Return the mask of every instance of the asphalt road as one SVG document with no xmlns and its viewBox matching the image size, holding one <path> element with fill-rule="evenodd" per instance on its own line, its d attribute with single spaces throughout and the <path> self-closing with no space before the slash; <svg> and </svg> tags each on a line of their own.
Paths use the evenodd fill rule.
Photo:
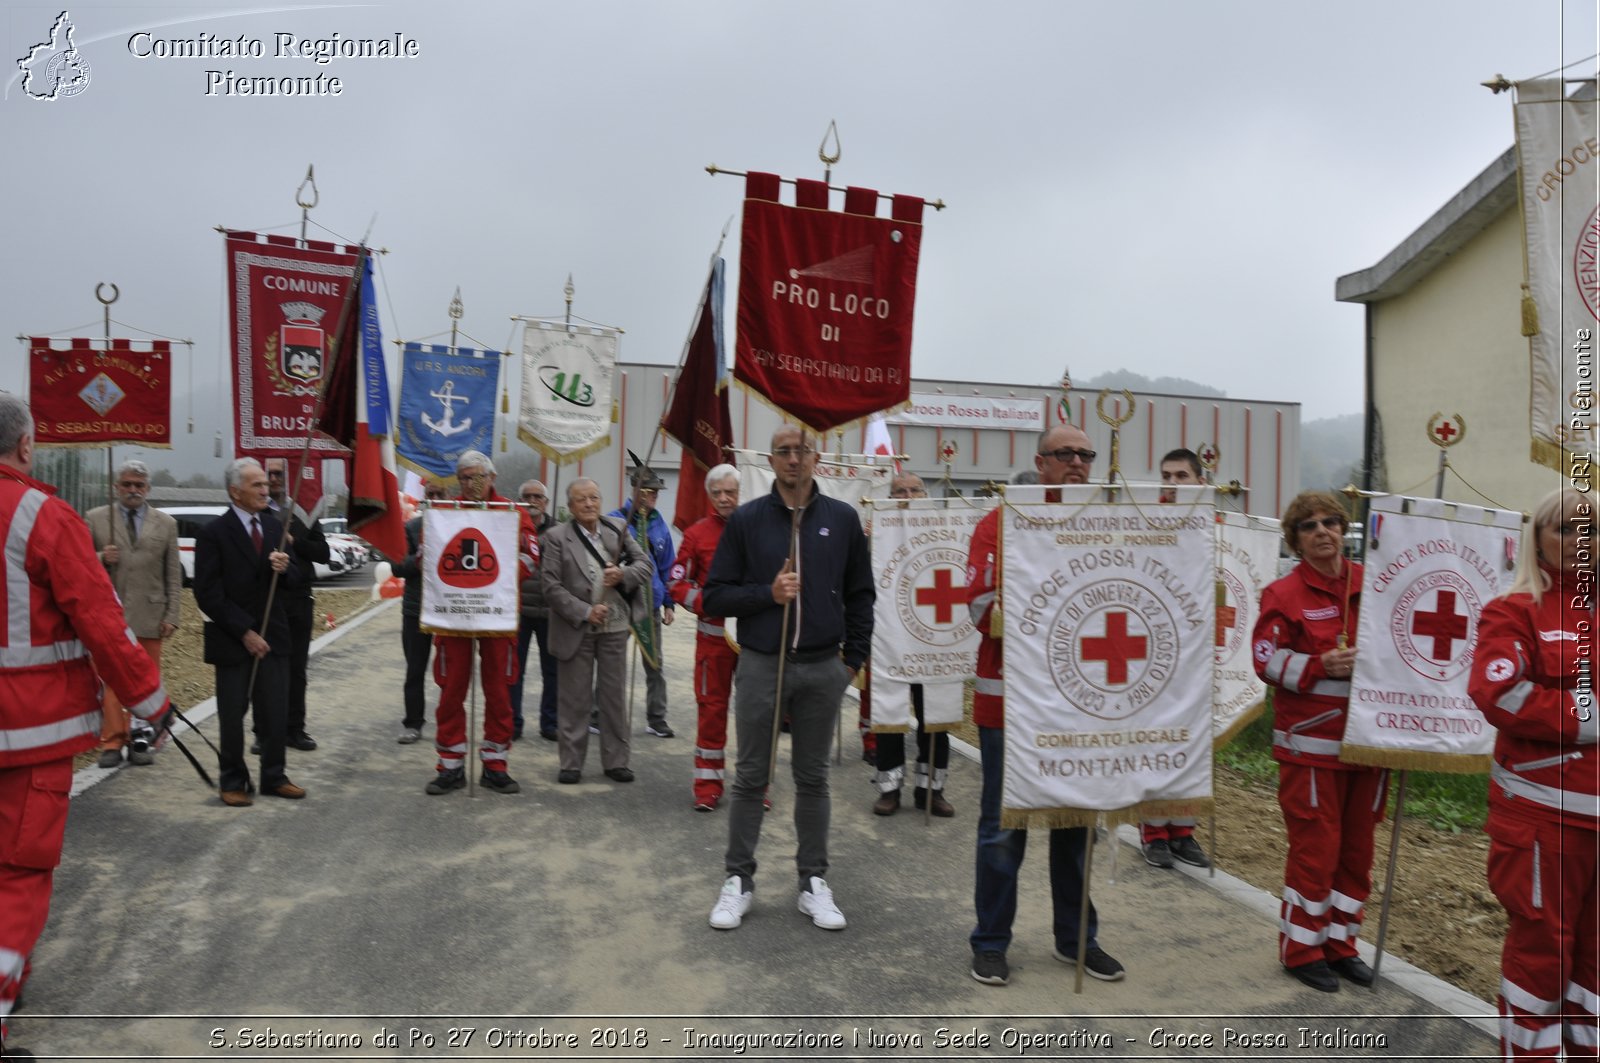
<svg viewBox="0 0 1600 1063">
<path fill-rule="evenodd" d="M 225 809 L 173 748 L 152 767 L 83 773 L 49 922 L 13 1037 L 47 1059 L 429 1059 L 1162 1058 L 1304 1059 L 1380 1057 L 1493 1058 L 1491 1008 L 1387 957 L 1378 989 L 1317 994 L 1282 974 L 1275 957 L 1275 901 L 1232 879 L 1149 869 L 1126 844 L 1097 846 L 1092 873 L 1103 946 L 1127 964 L 1127 981 L 1074 986 L 1073 969 L 1053 959 L 1043 853 L 1025 863 L 1009 987 L 983 986 L 969 977 L 972 863 L 978 769 L 956 756 L 948 789 L 957 817 L 927 822 L 920 815 L 872 816 L 871 769 L 859 761 L 852 702 L 845 703 L 846 761 L 835 769 L 830 881 L 850 927 L 823 932 L 795 909 L 791 784 L 781 776 L 764 832 L 755 904 L 740 930 L 719 933 L 706 924 L 723 875 L 726 815 L 690 811 L 692 626 L 673 625 L 666 640 L 674 740 L 644 735 L 640 684 L 632 760 L 639 781 L 624 786 L 603 778 L 594 748 L 582 785 L 557 786 L 555 746 L 535 738 L 513 749 L 509 766 L 524 792 L 423 794 L 435 766 L 430 744 L 399 746 L 399 610 L 389 605 L 322 638 L 312 664 L 311 728 L 322 744 L 314 753 L 290 752 L 290 777 L 310 791 L 304 802 L 260 797 L 251 809 Z M 191 733 L 186 742 L 214 766 L 206 745 Z"/>
</svg>

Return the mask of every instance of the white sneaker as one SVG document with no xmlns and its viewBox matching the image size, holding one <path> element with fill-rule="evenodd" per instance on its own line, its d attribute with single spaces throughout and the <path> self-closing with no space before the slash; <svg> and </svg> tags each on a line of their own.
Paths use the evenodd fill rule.
<svg viewBox="0 0 1600 1063">
<path fill-rule="evenodd" d="M 741 880 L 738 875 L 732 875 L 725 881 L 718 899 L 710 915 L 709 922 L 712 928 L 726 930 L 738 928 L 741 924 L 743 916 L 750 908 L 753 897 L 752 892 L 742 890 Z"/>
<path fill-rule="evenodd" d="M 798 898 L 798 910 L 810 916 L 816 926 L 829 930 L 843 930 L 847 924 L 845 917 L 834 902 L 832 892 L 824 880 L 819 877 L 811 877 L 809 881 L 810 889 L 800 891 Z"/>
</svg>

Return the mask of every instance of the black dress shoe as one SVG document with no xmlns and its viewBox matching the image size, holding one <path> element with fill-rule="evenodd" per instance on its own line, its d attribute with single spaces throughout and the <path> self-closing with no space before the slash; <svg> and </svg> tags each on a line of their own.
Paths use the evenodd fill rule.
<svg viewBox="0 0 1600 1063">
<path fill-rule="evenodd" d="M 1326 960 L 1320 960 L 1294 967 L 1286 967 L 1287 972 L 1304 984 L 1321 992 L 1330 993 L 1339 991 L 1339 982 Z"/>
<path fill-rule="evenodd" d="M 558 782 L 561 784 L 576 784 L 580 782 L 581 778 L 581 771 L 574 769 L 561 769 L 558 774 Z"/>
<path fill-rule="evenodd" d="M 304 731 L 298 731 L 286 737 L 286 746 L 302 751 L 314 751 L 318 745 L 316 741 Z"/>
<path fill-rule="evenodd" d="M 635 776 L 631 769 L 627 767 L 618 767 L 616 768 L 607 769 L 603 772 L 607 777 L 617 782 L 624 783 L 634 782 Z"/>
<path fill-rule="evenodd" d="M 555 729 L 541 730 L 541 738 L 552 743 L 558 741 L 559 735 Z"/>
<path fill-rule="evenodd" d="M 1359 986 L 1369 987 L 1375 983 L 1375 971 L 1359 957 L 1348 957 L 1327 963 L 1329 968 L 1338 975 Z"/>
</svg>

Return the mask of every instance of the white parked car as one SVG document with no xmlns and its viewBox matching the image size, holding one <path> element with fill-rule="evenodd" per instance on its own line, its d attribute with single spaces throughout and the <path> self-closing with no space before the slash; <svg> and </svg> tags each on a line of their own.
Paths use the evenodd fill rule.
<svg viewBox="0 0 1600 1063">
<path fill-rule="evenodd" d="M 353 572 L 365 566 L 371 558 L 373 552 L 370 546 L 358 536 L 348 533 L 348 520 L 344 517 L 325 517 L 318 522 L 333 552 L 337 553 L 342 551 L 345 556 L 347 567 Z"/>
</svg>

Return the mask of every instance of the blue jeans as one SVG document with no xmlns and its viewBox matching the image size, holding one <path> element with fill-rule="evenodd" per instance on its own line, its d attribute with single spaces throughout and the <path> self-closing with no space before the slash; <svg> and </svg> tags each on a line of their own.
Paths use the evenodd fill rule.
<svg viewBox="0 0 1600 1063">
<path fill-rule="evenodd" d="M 982 787 L 977 831 L 975 897 L 977 923 L 969 938 L 973 952 L 1008 951 L 1017 907 L 1017 880 L 1027 847 L 1027 831 L 1000 829 L 1004 756 L 1004 731 L 999 728 L 978 728 L 982 770 Z M 1080 908 L 1084 887 L 1084 860 L 1088 828 L 1051 829 L 1049 841 L 1049 864 L 1053 911 L 1054 946 L 1064 955 L 1076 956 Z M 1088 947 L 1097 946 L 1097 915 L 1091 901 L 1088 911 Z"/>
</svg>

